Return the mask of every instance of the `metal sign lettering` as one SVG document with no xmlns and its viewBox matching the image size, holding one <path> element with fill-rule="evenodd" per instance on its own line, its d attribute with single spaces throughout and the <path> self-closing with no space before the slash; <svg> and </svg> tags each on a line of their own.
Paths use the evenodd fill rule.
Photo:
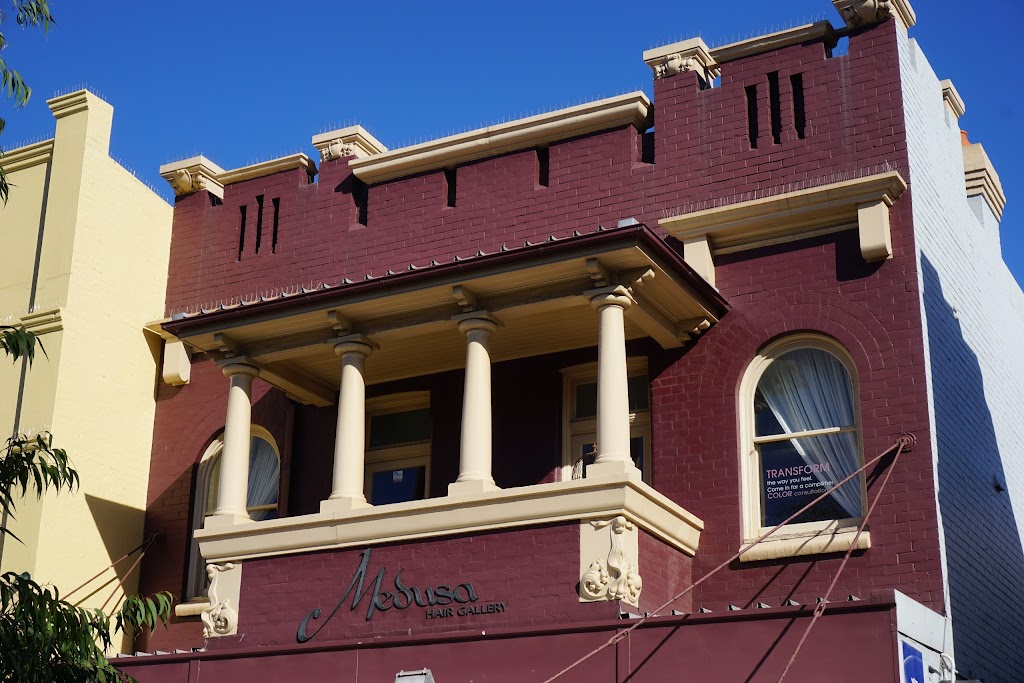
<svg viewBox="0 0 1024 683">
<path fill-rule="evenodd" d="M 383 566 L 372 580 L 372 589 L 367 591 L 367 579 L 371 550 L 366 548 L 361 554 L 361 561 L 346 590 L 331 613 L 326 616 L 312 632 L 308 632 L 311 620 L 319 620 L 322 613 L 321 608 L 313 608 L 300 622 L 297 633 L 297 641 L 303 644 L 317 635 L 352 595 L 350 610 L 355 610 L 365 597 L 369 597 L 365 620 L 370 621 L 375 612 L 386 612 L 392 609 L 403 610 L 413 607 L 425 608 L 425 619 L 432 619 L 501 613 L 507 610 L 508 602 L 496 602 L 477 604 L 479 600 L 472 583 L 445 584 L 423 588 L 406 586 L 402 579 L 402 569 L 395 575 L 393 592 L 383 589 L 387 569 Z"/>
</svg>

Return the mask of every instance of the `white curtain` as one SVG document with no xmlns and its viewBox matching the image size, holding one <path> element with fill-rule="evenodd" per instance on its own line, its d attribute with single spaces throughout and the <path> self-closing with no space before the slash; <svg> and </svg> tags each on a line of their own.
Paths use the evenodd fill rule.
<svg viewBox="0 0 1024 683">
<path fill-rule="evenodd" d="M 253 437 L 251 442 L 247 496 L 247 503 L 248 507 L 277 504 L 278 500 L 280 467 L 279 459 L 270 443 L 260 437 Z M 268 510 L 250 512 L 252 519 L 257 521 L 268 518 L 272 512 Z"/>
<path fill-rule="evenodd" d="M 786 434 L 835 427 L 851 427 L 855 425 L 853 389 L 849 375 L 842 363 L 829 353 L 816 349 L 800 349 L 785 354 L 771 363 L 761 378 L 758 388 Z M 832 435 L 794 439 L 789 441 L 808 465 L 828 464 L 830 471 L 815 473 L 819 481 L 839 482 L 857 470 L 859 461 L 856 432 L 847 432 Z M 861 517 L 862 511 L 859 480 L 854 478 L 832 494 L 850 517 Z"/>
</svg>

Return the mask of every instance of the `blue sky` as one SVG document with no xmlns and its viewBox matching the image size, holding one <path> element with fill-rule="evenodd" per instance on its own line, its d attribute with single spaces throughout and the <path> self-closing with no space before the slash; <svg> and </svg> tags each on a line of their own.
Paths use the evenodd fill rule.
<svg viewBox="0 0 1024 683">
<path fill-rule="evenodd" d="M 30 106 L 20 111 L 0 102 L 0 113 L 9 123 L 0 143 L 3 148 L 52 136 L 53 123 L 44 99 L 86 85 L 116 106 L 112 154 L 168 199 L 172 194 L 157 173 L 159 164 L 201 152 L 227 169 L 297 151 L 313 155 L 312 134 L 359 122 L 390 147 L 636 89 L 651 93 L 651 73 L 641 59 L 642 50 L 700 34 L 712 46 L 824 18 L 841 23 L 829 0 L 718 0 L 714 2 L 643 3 L 521 0 L 515 3 L 319 2 L 214 1 L 197 3 L 50 0 L 59 25 L 46 37 L 21 31 L 10 21 L 4 23 L 8 63 L 20 70 L 35 90 Z M 983 142 L 999 173 L 1009 201 L 1003 220 L 1003 255 L 1020 282 L 1024 282 L 1024 167 L 1024 90 L 1018 65 L 1019 29 L 1024 23 L 1024 4 L 1019 0 L 913 0 L 919 23 L 912 31 L 940 76 L 953 79 L 968 108 L 961 122 L 974 142 Z"/>
</svg>

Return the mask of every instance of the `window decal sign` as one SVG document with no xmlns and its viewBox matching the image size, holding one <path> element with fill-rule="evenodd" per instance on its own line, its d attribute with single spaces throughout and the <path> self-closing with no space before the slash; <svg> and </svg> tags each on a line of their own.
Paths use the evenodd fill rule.
<svg viewBox="0 0 1024 683">
<path fill-rule="evenodd" d="M 371 549 L 364 549 L 361 554 L 361 561 L 347 588 L 335 607 L 312 632 L 308 631 L 311 621 L 320 619 L 322 611 L 319 607 L 310 610 L 299 624 L 296 638 L 299 643 L 304 643 L 315 637 L 342 607 L 351 594 L 350 610 L 354 611 L 367 597 L 365 621 L 370 621 L 375 613 L 414 608 L 425 608 L 424 618 L 433 619 L 502 613 L 507 610 L 508 602 L 481 602 L 472 583 L 443 584 L 424 588 L 406 585 L 402 578 L 403 568 L 396 573 L 393 584 L 393 590 L 384 590 L 387 567 L 382 567 L 371 581 L 373 586 L 368 586 L 367 580 Z"/>
</svg>

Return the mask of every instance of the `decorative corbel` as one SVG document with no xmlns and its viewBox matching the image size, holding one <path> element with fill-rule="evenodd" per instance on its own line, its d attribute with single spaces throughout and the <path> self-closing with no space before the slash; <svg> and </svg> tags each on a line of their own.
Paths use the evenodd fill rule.
<svg viewBox="0 0 1024 683">
<path fill-rule="evenodd" d="M 223 199 L 223 185 L 218 178 L 225 171 L 201 155 L 180 161 L 160 166 L 160 174 L 171 186 L 177 197 L 205 190 Z"/>
<path fill-rule="evenodd" d="M 312 144 L 319 152 L 322 161 L 326 161 L 349 157 L 362 158 L 384 152 L 388 149 L 360 126 L 356 125 L 316 135 L 312 139 Z"/>
<path fill-rule="evenodd" d="M 479 306 L 479 301 L 476 294 L 463 285 L 457 285 L 452 287 L 452 295 L 464 313 L 478 310 Z"/>
<path fill-rule="evenodd" d="M 236 341 L 221 333 L 217 333 L 213 335 L 213 341 L 216 346 L 218 351 L 225 357 L 234 357 L 242 354 L 240 345 Z"/>
<path fill-rule="evenodd" d="M 589 521 L 584 526 L 583 533 L 594 534 L 585 528 L 589 526 L 594 531 L 609 528 L 609 538 L 607 558 L 592 561 L 580 580 L 580 596 L 583 601 L 593 601 L 619 600 L 637 606 L 642 587 L 642 580 L 638 572 L 637 562 L 638 550 L 637 531 L 635 525 L 623 516 L 618 516 L 610 520 Z M 581 540 L 581 551 L 586 551 L 586 539 Z"/>
<path fill-rule="evenodd" d="M 207 575 L 209 579 L 208 596 L 210 606 L 200 614 L 204 627 L 204 634 L 206 638 L 220 637 L 237 633 L 238 615 L 237 609 L 238 595 L 240 591 L 240 577 L 241 567 L 232 563 L 212 564 L 207 566 Z"/>
<path fill-rule="evenodd" d="M 644 60 L 653 71 L 655 79 L 660 79 L 691 71 L 695 71 L 704 78 L 711 79 L 717 78 L 720 74 L 720 69 L 713 59 L 707 46 L 701 38 L 694 38 L 646 51 L 643 56 Z"/>
<path fill-rule="evenodd" d="M 352 322 L 346 318 L 337 311 L 334 310 L 327 313 L 327 320 L 338 336 L 343 336 L 351 333 L 353 329 Z"/>
<path fill-rule="evenodd" d="M 916 15 L 908 0 L 833 0 L 834 7 L 838 11 L 849 28 L 856 28 L 884 21 L 895 15 L 907 29 L 916 23 Z"/>
<path fill-rule="evenodd" d="M 607 287 L 611 282 L 611 276 L 609 272 L 597 258 L 588 258 L 586 261 L 586 267 L 589 273 L 595 287 Z"/>
</svg>

